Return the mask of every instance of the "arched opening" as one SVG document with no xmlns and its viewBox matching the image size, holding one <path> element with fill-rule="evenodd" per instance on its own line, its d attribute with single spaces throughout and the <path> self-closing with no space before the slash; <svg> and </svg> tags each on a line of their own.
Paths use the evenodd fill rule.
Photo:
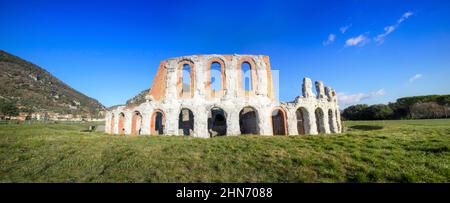
<svg viewBox="0 0 450 203">
<path fill-rule="evenodd" d="M 191 110 L 186 108 L 182 108 L 179 115 L 179 128 L 180 134 L 182 133 L 183 135 L 188 136 L 192 135 L 193 134 L 194 126 L 194 116 Z"/>
<path fill-rule="evenodd" d="M 189 64 L 185 64 L 183 65 L 182 74 L 182 94 L 188 94 L 189 96 L 191 89 L 191 76 L 190 78 L 191 72 L 191 68 Z"/>
<path fill-rule="evenodd" d="M 207 97 L 211 98 L 218 97 L 222 96 L 224 94 L 225 84 L 226 83 L 225 78 L 225 64 L 223 60 L 219 58 L 214 58 L 209 62 L 207 70 L 207 76 L 210 80 L 207 80 L 205 84 Z"/>
<path fill-rule="evenodd" d="M 160 110 L 155 110 L 152 115 L 151 122 L 151 134 L 156 135 L 162 135 L 164 132 L 165 118 L 164 113 Z"/>
<path fill-rule="evenodd" d="M 212 91 L 218 91 L 222 90 L 222 68 L 220 63 L 218 62 L 212 62 L 210 70 L 211 72 L 210 77 L 211 75 L 210 81 L 211 85 L 210 87 Z"/>
<path fill-rule="evenodd" d="M 141 134 L 142 122 L 142 116 L 140 112 L 138 111 L 134 111 L 132 117 L 132 123 L 131 134 L 134 135 L 139 135 Z"/>
<path fill-rule="evenodd" d="M 177 85 L 178 93 L 179 97 L 188 98 L 193 96 L 194 94 L 194 68 L 194 64 L 189 61 L 185 60 L 180 63 L 179 68 L 178 81 Z"/>
<path fill-rule="evenodd" d="M 335 116 L 336 120 L 335 118 L 336 122 L 337 130 L 338 133 L 341 132 L 341 126 L 338 118 L 340 117 L 338 117 L 339 111 L 340 110 L 336 110 L 335 113 L 336 118 Z"/>
<path fill-rule="evenodd" d="M 251 67 L 250 63 L 245 61 L 241 65 L 241 69 L 242 83 L 242 87 L 244 91 L 250 91 L 253 89 L 252 84 L 252 79 Z"/>
<path fill-rule="evenodd" d="M 323 110 L 320 107 L 315 110 L 316 124 L 317 128 L 317 132 L 319 133 L 325 133 L 325 129 L 324 114 Z"/>
<path fill-rule="evenodd" d="M 301 107 L 297 109 L 296 114 L 297 122 L 297 126 L 298 134 L 306 134 L 306 130 L 305 129 L 306 119 L 308 115 L 308 113 L 306 109 L 302 107 Z"/>
<path fill-rule="evenodd" d="M 120 135 L 124 134 L 125 130 L 124 127 L 125 115 L 124 113 L 120 113 L 119 115 L 118 128 L 118 134 Z"/>
<path fill-rule="evenodd" d="M 272 112 L 271 116 L 273 132 L 273 135 L 287 135 L 286 115 L 285 111 L 283 109 L 279 108 L 275 108 Z"/>
<path fill-rule="evenodd" d="M 257 111 L 252 107 L 245 107 L 240 111 L 239 115 L 239 119 L 240 129 L 241 134 L 259 134 L 258 117 Z"/>
<path fill-rule="evenodd" d="M 333 117 L 333 112 L 330 108 L 328 111 L 328 117 L 330 132 L 331 132 L 335 133 L 336 131 L 336 129 L 334 127 L 334 122 L 335 118 L 333 118 L 334 116 Z"/>
<path fill-rule="evenodd" d="M 110 126 L 110 133 L 113 134 L 114 134 L 115 121 L 115 117 L 114 114 L 111 114 L 111 118 L 110 123 L 111 121 Z"/>
<path fill-rule="evenodd" d="M 220 108 L 216 107 L 212 108 L 208 116 L 208 130 L 210 134 L 211 137 L 216 136 L 221 136 L 226 135 L 227 131 L 226 114 L 224 110 Z"/>
</svg>

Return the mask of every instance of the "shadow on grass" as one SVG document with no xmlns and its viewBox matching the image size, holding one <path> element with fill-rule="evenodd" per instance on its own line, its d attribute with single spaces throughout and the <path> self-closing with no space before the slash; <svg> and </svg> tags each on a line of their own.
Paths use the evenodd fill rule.
<svg viewBox="0 0 450 203">
<path fill-rule="evenodd" d="M 420 151 L 428 153 L 439 154 L 450 152 L 450 148 L 447 146 L 437 146 L 435 147 L 410 147 L 406 148 L 407 150 L 412 151 Z"/>
<path fill-rule="evenodd" d="M 363 130 L 367 131 L 372 130 L 379 130 L 383 129 L 383 126 L 367 125 L 356 125 L 354 126 L 353 126 L 348 127 L 352 129 Z"/>
</svg>

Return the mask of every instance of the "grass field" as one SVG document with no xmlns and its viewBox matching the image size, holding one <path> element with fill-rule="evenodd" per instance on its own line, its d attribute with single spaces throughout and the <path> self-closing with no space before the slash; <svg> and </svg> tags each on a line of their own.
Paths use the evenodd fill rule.
<svg viewBox="0 0 450 203">
<path fill-rule="evenodd" d="M 384 121 L 344 122 L 346 133 L 335 135 L 301 136 L 278 136 L 274 137 L 256 136 L 220 137 L 208 139 L 181 137 L 121 137 L 100 133 L 79 132 L 89 124 L 0 124 L 0 182 L 450 182 L 450 120 L 414 120 L 412 121 Z"/>
</svg>

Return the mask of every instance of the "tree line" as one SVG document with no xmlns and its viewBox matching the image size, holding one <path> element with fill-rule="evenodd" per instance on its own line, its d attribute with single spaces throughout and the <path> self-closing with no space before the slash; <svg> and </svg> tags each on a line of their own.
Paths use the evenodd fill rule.
<svg viewBox="0 0 450 203">
<path fill-rule="evenodd" d="M 30 119 L 33 112 L 33 110 L 29 108 L 18 108 L 18 107 L 17 103 L 13 101 L 9 101 L 4 99 L 0 99 L 0 120 L 3 119 L 10 119 L 11 117 L 20 116 L 18 115 L 22 112 L 27 114 L 27 119 Z"/>
<path fill-rule="evenodd" d="M 12 117 L 10 116 L 15 116 L 19 115 L 19 110 L 13 102 L 8 101 L 4 100 L 0 100 L 0 115 L 5 116 Z"/>
<path fill-rule="evenodd" d="M 342 113 L 342 118 L 348 120 L 376 120 L 399 119 L 425 119 L 448 118 L 450 115 L 450 95 L 427 95 L 425 96 L 421 96 L 405 97 L 397 99 L 395 102 L 391 102 L 387 104 L 374 104 L 376 105 L 359 104 L 350 106 L 344 109 Z"/>
</svg>

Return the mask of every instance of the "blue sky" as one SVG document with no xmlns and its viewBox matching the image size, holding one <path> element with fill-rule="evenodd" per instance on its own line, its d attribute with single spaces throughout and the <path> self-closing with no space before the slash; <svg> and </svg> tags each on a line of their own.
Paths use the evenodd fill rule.
<svg viewBox="0 0 450 203">
<path fill-rule="evenodd" d="M 123 103 L 142 90 L 150 87 L 160 60 L 176 56 L 198 54 L 260 54 L 269 55 L 273 69 L 279 69 L 280 87 L 280 101 L 289 101 L 301 94 L 301 79 L 306 76 L 321 81 L 337 90 L 341 99 L 341 107 L 356 103 L 387 103 L 405 95 L 450 94 L 450 1 L 374 1 L 194 1 L 58 1 L 0 0 L 0 49 L 28 60 L 44 68 L 74 88 L 98 100 L 107 106 Z"/>
</svg>

